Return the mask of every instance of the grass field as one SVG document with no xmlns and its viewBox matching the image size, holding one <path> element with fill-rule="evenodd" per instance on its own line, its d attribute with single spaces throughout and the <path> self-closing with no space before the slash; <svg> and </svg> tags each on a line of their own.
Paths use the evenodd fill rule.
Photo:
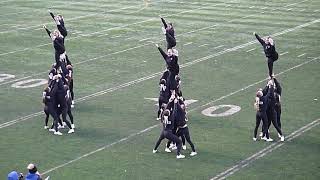
<svg viewBox="0 0 320 180">
<path fill-rule="evenodd" d="M 268 1 L 252 0 L 159 0 L 155 1 L 129 0 L 50 1 L 44 0 L 1 0 L 0 6 L 0 176 L 3 180 L 9 172 L 15 170 L 26 172 L 27 163 L 33 162 L 37 164 L 39 171 L 54 179 L 64 180 L 69 179 L 184 179 L 320 179 L 319 99 L 320 77 L 320 37 L 319 33 L 320 17 L 320 0 L 272 0 Z M 165 48 L 160 26 L 159 13 L 174 23 L 178 44 L 183 93 L 186 99 L 198 100 L 188 106 L 189 114 L 189 129 L 198 153 L 196 157 L 189 157 L 190 147 L 184 152 L 186 159 L 177 160 L 174 153 L 169 154 L 164 152 L 164 143 L 160 145 L 158 153 L 153 154 L 152 150 L 160 132 L 160 125 L 156 120 L 156 109 L 155 102 L 144 98 L 158 98 L 158 80 L 166 65 L 153 43 L 158 43 Z M 55 136 L 43 129 L 44 117 L 42 113 L 41 95 L 44 85 L 28 88 L 16 88 L 13 84 L 32 79 L 47 79 L 48 70 L 54 60 L 53 48 L 42 26 L 45 23 L 50 30 L 55 27 L 48 13 L 47 8 L 64 16 L 69 35 L 65 43 L 70 58 L 74 65 L 74 73 L 76 105 L 73 111 L 75 117 L 76 133 L 69 135 L 64 129 L 62 138 Z M 270 129 L 271 135 L 276 141 L 271 143 L 251 141 L 255 122 L 255 112 L 252 106 L 256 88 L 265 86 L 267 74 L 267 67 L 262 49 L 251 33 L 274 36 L 280 58 L 274 65 L 274 70 L 283 88 L 282 102 L 283 107 L 282 124 L 287 141 L 283 143 L 279 142 L 274 128 Z M 203 110 L 216 105 L 235 105 L 241 107 L 240 111 L 230 116 L 220 117 L 211 117 L 201 114 Z M 225 111 L 220 109 L 216 113 Z"/>
</svg>

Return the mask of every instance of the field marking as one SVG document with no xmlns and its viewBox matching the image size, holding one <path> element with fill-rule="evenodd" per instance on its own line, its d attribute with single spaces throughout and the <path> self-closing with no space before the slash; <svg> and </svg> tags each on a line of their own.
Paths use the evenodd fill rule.
<svg viewBox="0 0 320 180">
<path fill-rule="evenodd" d="M 92 98 L 99 96 L 130 86 L 151 79 L 160 75 L 164 72 L 160 71 L 144 77 L 137 79 L 131 81 L 108 89 L 104 90 L 76 99 L 75 102 L 81 102 L 86 100 Z M 180 68 L 184 68 L 200 62 L 205 61 L 218 56 L 231 52 L 241 49 L 253 44 L 258 43 L 254 40 L 249 42 L 236 46 L 232 48 L 225 49 L 219 52 L 194 60 L 184 64 L 180 65 Z M 13 120 L 0 124 L 0 129 L 4 127 L 7 127 L 12 125 L 40 115 L 42 114 L 42 111 L 35 113 Z M 284 30 L 280 32 L 272 34 L 271 36 L 275 37 L 290 32 L 309 26 L 316 23 L 320 21 L 320 19 L 315 20 L 298 26 Z"/>
<path fill-rule="evenodd" d="M 223 47 L 224 47 L 224 45 L 220 45 L 215 47 L 212 49 L 217 49 Z"/>
<path fill-rule="evenodd" d="M 299 55 L 296 57 L 301 57 L 305 55 L 307 53 L 304 53 Z"/>
<path fill-rule="evenodd" d="M 250 52 L 256 49 L 257 48 L 253 48 L 248 50 L 245 52 Z"/>
<path fill-rule="evenodd" d="M 47 174 L 55 170 L 70 164 L 88 156 L 94 154 L 112 146 L 118 144 L 127 140 L 133 137 L 143 133 L 151 130 L 161 125 L 161 124 L 158 123 L 158 124 L 151 126 L 136 133 L 133 133 L 128 136 L 121 139 L 112 143 L 106 145 L 98 149 L 85 154 L 67 162 L 60 165 L 54 167 L 50 169 L 43 172 L 42 174 Z M 242 91 L 244 88 L 241 89 L 236 91 L 235 91 L 219 98 L 211 102 L 216 102 L 226 98 L 237 93 Z M 315 59 L 299 64 L 301 65 L 297 65 L 278 74 L 276 75 L 279 75 L 292 70 L 303 65 L 315 60 Z M 199 106 L 188 111 L 190 113 L 195 110 L 199 108 L 199 107 L 203 107 L 203 105 L 201 106 Z M 257 82 L 261 82 L 266 80 L 264 79 L 260 81 Z M 249 85 L 249 87 L 253 86 L 254 85 Z M 258 83 L 256 82 L 257 83 L 252 83 L 254 84 Z"/>
<path fill-rule="evenodd" d="M 118 26 L 106 29 L 99 31 L 94 32 L 86 34 L 82 34 L 75 37 L 72 37 L 65 40 L 67 41 L 72 40 L 84 37 L 88 37 L 97 34 L 101 34 L 99 33 L 110 31 L 112 30 L 124 28 L 130 26 L 140 24 L 151 21 L 156 20 L 158 20 L 155 18 L 152 18 L 145 20 L 129 24 L 121 25 L 123 26 Z M 53 44 L 51 43 L 47 43 L 45 44 L 41 44 L 34 47 L 26 48 L 18 50 L 7 52 L 0 54 L 0 56 L 2 56 L 12 54 L 19 52 L 21 52 L 34 49 L 37 48 Z M 167 17 L 171 17 L 186 13 L 205 8 L 207 8 L 207 6 L 203 6 L 205 7 L 201 7 L 194 9 L 183 11 L 180 12 L 169 16 L 164 16 L 165 18 Z M 212 6 L 217 6 L 218 4 L 216 4 Z M 225 3 L 221 3 L 219 4 L 224 4 Z M 1 35 L 1 31 L 0 33 Z"/>
<path fill-rule="evenodd" d="M 302 0 L 304 1 L 300 1 L 295 3 L 289 4 L 283 7 L 288 7 L 292 6 L 303 3 L 307 1 L 310 1 L 308 0 Z"/>
<path fill-rule="evenodd" d="M 290 52 L 284 52 L 280 54 L 278 55 L 281 56 L 282 56 L 289 53 Z"/>
<path fill-rule="evenodd" d="M 135 5 L 121 8 L 112 10 L 107 12 L 102 12 L 89 14 L 81 16 L 74 17 L 69 19 L 66 19 L 66 21 L 70 22 L 74 20 L 82 19 L 83 18 L 97 15 L 101 15 L 109 13 L 114 12 L 121 10 L 125 10 L 134 7 L 141 7 L 144 5 L 138 4 L 140 5 Z M 185 11 L 192 11 L 201 9 L 209 7 L 207 6 L 208 4 L 210 8 L 211 7 L 214 7 L 220 5 L 225 5 L 226 3 L 220 3 L 211 5 L 211 3 L 204 3 L 200 5 L 205 7 L 200 7 L 195 9 L 187 10 Z M 41 24 L 39 25 L 34 25 L 25 27 L 20 29 L 28 30 L 29 29 L 35 28 L 43 25 Z M 19 28 L 17 29 L 4 31 L 0 31 L 0 35 L 1 34 L 18 31 L 19 29 Z M 51 22 L 52 23 L 43 23 L 46 25 L 51 24 L 55 24 Z M 159 1 L 155 1 L 155 3 L 162 3 Z M 155 18 L 152 18 L 147 21 L 152 21 L 150 20 Z M 106 6 L 102 6 L 98 8 L 105 7 Z M 233 1 L 229 2 L 228 3 L 233 3 Z M 180 3 L 184 3 L 186 2 L 182 2 Z M 100 32 L 99 30 L 97 33 Z M 163 16 L 166 17 L 168 16 Z M 89 36 L 91 35 L 86 35 Z M 144 8 L 146 7 L 142 7 Z M 127 13 L 126 15 L 128 15 Z M 103 30 L 102 32 L 104 32 Z M 140 10 L 141 12 L 141 9 Z"/>
<path fill-rule="evenodd" d="M 210 45 L 208 44 L 201 44 L 203 45 L 199 45 L 198 47 L 202 47 Z"/>
<path fill-rule="evenodd" d="M 248 166 L 248 165 L 261 158 L 272 152 L 285 144 L 287 142 L 282 142 L 278 141 L 278 142 L 273 143 L 261 150 L 247 158 L 239 162 L 235 165 L 226 170 L 212 178 L 209 180 L 220 180 L 225 179 L 243 168 Z M 312 122 L 291 133 L 291 134 L 287 136 L 287 141 L 291 141 L 295 138 L 301 135 L 305 132 L 320 124 L 320 119 L 317 119 Z"/>
<path fill-rule="evenodd" d="M 131 24 L 128 24 L 123 26 L 119 26 L 103 30 L 104 31 L 99 31 L 87 34 L 80 35 L 73 38 L 69 38 L 65 40 L 67 41 L 68 40 L 77 39 L 83 37 L 88 37 L 92 35 L 93 34 L 99 34 L 99 33 L 115 29 L 119 28 L 128 27 L 130 25 L 134 25 L 138 23 L 142 23 L 150 21 L 150 19 L 148 20 L 146 20 Z M 0 54 L 0 56 L 7 55 L 19 52 L 24 52 L 22 51 L 30 50 L 41 47 L 46 46 L 51 44 L 53 43 L 48 43 L 46 44 L 42 44 L 34 47 L 26 48 L 21 50 L 17 50 Z M 224 4 L 226 3 L 218 3 L 220 4 L 215 4 L 209 7 L 213 7 Z M 208 3 L 204 4 L 201 5 L 206 7 L 200 7 L 201 10 L 202 8 L 206 8 Z M 189 10 L 186 10 L 190 12 L 195 10 L 199 10 L 200 9 L 199 8 L 195 9 Z M 227 22 L 231 22 L 235 20 L 238 20 L 238 17 L 237 19 L 233 19 Z M 171 15 L 172 16 L 178 15 L 180 13 Z M 133 7 L 131 6 L 127 7 L 125 8 L 128 8 Z M 121 9 L 115 9 L 118 10 L 123 10 L 123 8 Z M 232 1 L 228 3 L 233 3 L 233 1 Z M 263 14 L 265 12 L 259 12 Z M 169 16 L 163 16 L 166 17 L 171 17 Z M 298 2 L 300 3 L 304 2 L 303 0 L 302 2 Z M 68 21 L 72 20 L 74 19 L 70 19 Z M 297 3 L 292 3 L 295 4 L 299 4 Z M 291 5 L 290 3 L 289 5 Z M 111 12 L 110 10 L 109 12 Z M 152 17 L 151 19 L 153 19 Z M 0 33 L 1 35 L 1 31 Z"/>
<path fill-rule="evenodd" d="M 184 44 L 182 45 L 185 46 L 193 44 L 193 42 L 189 42 Z"/>
<path fill-rule="evenodd" d="M 70 22 L 74 20 L 77 20 L 83 18 L 92 16 L 96 15 L 109 13 L 118 11 L 125 10 L 132 7 L 140 6 L 142 5 L 138 5 L 134 6 L 130 6 L 117 9 L 111 10 L 107 12 L 104 12 L 89 14 L 81 16 L 74 17 L 69 19 L 67 18 L 64 19 L 69 22 Z M 43 25 L 43 24 L 37 24 L 39 25 L 33 25 L 25 27 L 22 29 L 26 30 L 39 27 Z M 0 31 L 0 34 L 6 34 L 4 33 L 15 32 L 20 30 L 22 30 L 18 28 L 18 29 L 9 30 L 5 31 Z M 44 23 L 44 26 L 45 25 L 54 24 L 54 22 L 49 22 L 51 23 Z M 48 17 L 50 17 L 49 15 Z"/>
<path fill-rule="evenodd" d="M 263 82 L 265 82 L 269 79 L 267 78 L 261 80 L 244 87 L 225 96 L 223 96 L 217 99 L 210 101 L 207 103 L 198 107 L 193 109 L 194 110 L 205 107 L 211 105 L 211 104 L 221 100 L 238 93 L 242 91 L 244 91 L 251 87 Z M 298 68 L 309 63 L 319 59 L 320 57 L 320 56 L 307 61 L 292 67 L 281 72 L 275 75 L 276 76 L 278 76 L 285 73 L 297 68 Z"/>
</svg>

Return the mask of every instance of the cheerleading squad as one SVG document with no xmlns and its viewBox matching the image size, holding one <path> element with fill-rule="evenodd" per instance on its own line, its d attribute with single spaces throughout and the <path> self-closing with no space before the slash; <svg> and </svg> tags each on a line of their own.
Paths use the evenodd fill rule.
<svg viewBox="0 0 320 180">
<path fill-rule="evenodd" d="M 75 127 L 71 110 L 74 106 L 73 79 L 73 67 L 66 52 L 65 45 L 65 39 L 68 33 L 64 23 L 64 18 L 60 15 L 55 16 L 52 12 L 49 11 L 50 14 L 55 23 L 56 23 L 57 29 L 52 32 L 44 25 L 43 27 L 52 41 L 55 52 L 54 56 L 55 60 L 49 73 L 48 86 L 44 89 L 42 98 L 44 105 L 44 112 L 46 116 L 45 120 L 45 124 L 44 128 L 47 129 L 55 135 L 63 135 L 59 130 L 67 126 L 69 129 L 68 133 L 74 133 Z M 53 117 L 53 122 L 50 129 L 48 125 L 49 116 Z M 67 119 L 67 115 L 68 115 L 71 122 Z"/>
</svg>

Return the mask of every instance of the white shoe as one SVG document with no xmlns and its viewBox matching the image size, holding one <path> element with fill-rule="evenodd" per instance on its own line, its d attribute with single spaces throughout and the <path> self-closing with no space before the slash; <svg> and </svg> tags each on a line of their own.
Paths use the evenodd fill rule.
<svg viewBox="0 0 320 180">
<path fill-rule="evenodd" d="M 162 29 L 163 34 L 166 34 L 166 30 L 163 26 Z"/>
<path fill-rule="evenodd" d="M 176 156 L 177 159 L 181 159 L 185 158 L 185 156 L 181 154 Z"/>
<path fill-rule="evenodd" d="M 55 132 L 55 129 L 49 129 L 49 132 Z"/>
<path fill-rule="evenodd" d="M 270 138 L 265 140 L 268 142 L 272 142 L 274 140 Z"/>
<path fill-rule="evenodd" d="M 74 108 L 74 105 L 72 103 L 71 108 Z"/>
<path fill-rule="evenodd" d="M 281 136 L 281 142 L 284 142 L 285 141 L 285 137 L 283 136 Z"/>
<path fill-rule="evenodd" d="M 257 141 L 257 137 L 256 139 L 254 136 L 253 141 Z"/>
<path fill-rule="evenodd" d="M 186 145 L 183 145 L 182 148 L 184 150 L 186 150 L 187 149 Z"/>
<path fill-rule="evenodd" d="M 266 141 L 267 140 L 266 136 L 264 136 L 260 138 L 262 139 L 260 140 L 265 140 Z"/>
<path fill-rule="evenodd" d="M 66 122 L 62 122 L 63 127 L 67 125 Z"/>
<path fill-rule="evenodd" d="M 49 129 L 49 127 L 48 126 L 44 126 L 44 129 Z"/>
<path fill-rule="evenodd" d="M 197 155 L 197 152 L 192 152 L 191 151 L 190 156 L 194 156 Z"/>
<path fill-rule="evenodd" d="M 63 126 L 60 125 L 59 124 L 58 129 L 61 129 L 66 128 L 62 125 Z"/>
<path fill-rule="evenodd" d="M 154 149 L 153 150 L 152 152 L 155 153 L 158 151 Z"/>
<path fill-rule="evenodd" d="M 73 124 L 71 124 L 72 129 L 75 129 L 75 125 Z"/>
<path fill-rule="evenodd" d="M 171 153 L 171 150 L 169 148 L 165 148 L 165 152 L 170 153 Z"/>
<path fill-rule="evenodd" d="M 281 136 L 278 132 L 278 137 L 281 138 Z"/>
<path fill-rule="evenodd" d="M 173 150 L 177 150 L 177 146 L 175 145 L 171 148 Z"/>
<path fill-rule="evenodd" d="M 72 105 L 74 105 L 74 100 L 72 100 Z"/>
<path fill-rule="evenodd" d="M 61 132 L 57 131 L 56 132 L 55 130 L 54 135 L 59 135 L 59 136 L 63 135 Z"/>
<path fill-rule="evenodd" d="M 174 147 L 176 145 L 172 143 L 171 143 L 169 147 L 170 149 Z"/>
<path fill-rule="evenodd" d="M 70 129 L 68 132 L 68 134 L 74 133 L 75 132 L 74 129 Z"/>
<path fill-rule="evenodd" d="M 262 137 L 263 136 L 263 132 L 260 132 L 259 137 Z"/>
<path fill-rule="evenodd" d="M 161 120 L 159 119 L 161 118 L 156 118 L 157 121 Z"/>
</svg>

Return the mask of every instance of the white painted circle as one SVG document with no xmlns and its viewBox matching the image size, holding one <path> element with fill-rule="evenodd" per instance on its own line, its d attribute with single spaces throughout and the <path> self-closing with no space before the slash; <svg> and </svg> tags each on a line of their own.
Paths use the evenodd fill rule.
<svg viewBox="0 0 320 180">
<path fill-rule="evenodd" d="M 48 81 L 44 79 L 30 79 L 28 80 L 20 81 L 13 84 L 11 86 L 15 88 L 29 88 L 36 87 L 42 85 L 47 84 Z M 23 85 L 26 84 L 28 85 Z"/>
<path fill-rule="evenodd" d="M 222 117 L 229 116 L 238 112 L 242 109 L 241 108 L 240 106 L 232 105 L 219 105 L 217 106 L 213 106 L 206 109 L 201 112 L 203 115 L 211 117 Z M 230 108 L 224 112 L 218 113 L 213 113 L 217 110 L 221 108 L 225 108 L 224 107 Z"/>
<path fill-rule="evenodd" d="M 2 82 L 9 79 L 15 78 L 15 75 L 7 74 L 0 74 L 0 82 Z"/>
</svg>

